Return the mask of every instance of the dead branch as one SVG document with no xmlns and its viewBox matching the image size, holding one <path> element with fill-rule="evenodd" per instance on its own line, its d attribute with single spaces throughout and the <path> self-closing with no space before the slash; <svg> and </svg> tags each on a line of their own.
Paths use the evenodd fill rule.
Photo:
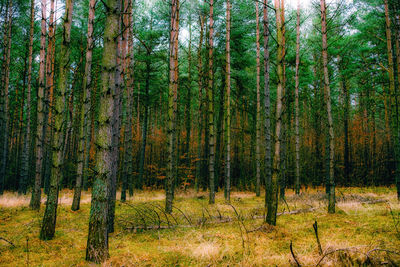
<svg viewBox="0 0 400 267">
<path fill-rule="evenodd" d="M 297 259 L 294 253 L 293 249 L 292 240 L 290 243 L 290 249 L 292 256 L 298 267 L 301 267 L 301 265 Z"/>
<path fill-rule="evenodd" d="M 17 246 L 13 245 L 15 244 L 10 241 L 2 237 L 0 237 L 0 240 L 2 240 L 10 244 L 11 246 L 15 247 Z"/>
<path fill-rule="evenodd" d="M 323 250 L 322 252 L 322 247 L 319 239 L 318 232 L 318 228 L 317 221 L 315 221 L 313 225 L 314 230 L 318 246 L 320 256 L 321 254 L 322 256 Z"/>
</svg>

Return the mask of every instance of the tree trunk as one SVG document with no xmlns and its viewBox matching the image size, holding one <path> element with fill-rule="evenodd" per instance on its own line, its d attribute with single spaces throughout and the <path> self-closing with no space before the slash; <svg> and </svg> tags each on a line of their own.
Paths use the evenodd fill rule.
<svg viewBox="0 0 400 267">
<path fill-rule="evenodd" d="M 265 155 L 264 159 L 265 171 L 264 170 L 265 176 L 264 178 L 265 182 L 265 207 L 267 207 L 271 200 L 271 186 L 272 182 L 271 157 L 271 127 L 270 118 L 271 114 L 270 109 L 270 99 L 269 76 L 270 67 L 269 50 L 269 29 L 268 6 L 268 0 L 263 0 L 263 22 L 264 30 L 263 28 L 264 44 L 264 111 L 265 115 L 264 119 L 265 149 Z"/>
<path fill-rule="evenodd" d="M 202 54 L 202 50 L 204 30 L 204 17 L 201 13 L 199 16 L 200 31 L 200 35 L 197 55 L 198 59 L 198 86 L 199 90 L 198 109 L 198 129 L 197 144 L 198 142 L 197 151 L 196 172 L 195 185 L 195 189 L 197 193 L 199 190 L 199 184 L 201 176 L 202 158 L 202 136 L 203 122 L 202 117 L 203 111 L 202 113 L 203 107 L 203 69 Z"/>
<path fill-rule="evenodd" d="M 59 185 L 60 178 L 62 174 L 61 167 L 63 159 L 62 147 L 63 141 L 63 134 L 62 134 L 64 123 L 64 116 L 65 94 L 68 82 L 68 78 L 70 59 L 69 60 L 70 50 L 70 36 L 72 20 L 73 6 L 73 0 L 66 0 L 63 28 L 63 38 L 60 50 L 60 54 L 59 75 L 55 101 L 53 109 L 54 117 L 52 147 L 52 167 L 50 181 L 50 187 L 48 196 L 40 234 L 40 239 L 45 240 L 53 239 L 55 231 Z"/>
<path fill-rule="evenodd" d="M 226 92 L 226 162 L 225 185 L 225 189 L 224 193 L 226 202 L 229 203 L 230 201 L 231 171 L 231 68 L 230 47 L 230 43 L 231 37 L 230 39 L 231 27 L 231 7 L 230 0 L 227 0 L 226 7 L 226 76 L 225 80 Z"/>
<path fill-rule="evenodd" d="M 276 218 L 278 203 L 278 182 L 280 175 L 280 165 L 281 161 L 280 157 L 281 139 L 282 115 L 282 98 L 284 77 L 283 66 L 284 59 L 283 38 L 283 30 L 282 32 L 283 25 L 280 2 L 285 0 L 275 0 L 277 36 L 278 49 L 277 50 L 277 74 L 278 78 L 277 91 L 276 112 L 275 119 L 276 117 L 275 137 L 274 135 L 275 141 L 274 148 L 275 146 L 272 168 L 272 173 L 270 189 L 270 197 L 268 198 L 266 222 L 271 225 L 276 225 Z"/>
<path fill-rule="evenodd" d="M 12 35 L 12 22 L 13 4 L 12 0 L 10 0 L 8 4 L 8 8 L 7 29 L 7 35 L 5 39 L 3 68 L 2 85 L 1 97 L 3 102 L 1 118 L 2 120 L 1 124 L 1 128 L 3 133 L 1 142 L 2 142 L 1 160 L 0 173 L 0 195 L 3 194 L 5 184 L 7 160 L 8 156 L 9 122 L 9 94 L 10 72 L 11 43 L 12 41 L 11 37 Z"/>
<path fill-rule="evenodd" d="M 326 7 L 325 0 L 320 0 L 321 16 L 322 40 L 322 58 L 323 62 L 324 84 L 324 88 L 326 105 L 327 113 L 328 125 L 329 160 L 329 178 L 327 185 L 329 189 L 328 194 L 328 213 L 335 213 L 335 194 L 334 171 L 334 134 L 332 113 L 331 106 L 331 97 L 329 76 L 328 67 L 328 62 L 327 39 L 327 34 Z"/>
<path fill-rule="evenodd" d="M 28 185 L 29 180 L 30 146 L 31 134 L 30 136 L 31 128 L 31 97 L 32 75 L 32 70 L 33 48 L 34 22 L 35 18 L 35 14 L 34 10 L 35 0 L 31 0 L 31 10 L 30 16 L 31 16 L 29 37 L 28 66 L 27 89 L 27 98 L 25 103 L 26 107 L 26 126 L 24 134 L 24 140 L 23 149 L 21 157 L 21 183 L 24 189 L 24 194 L 26 194 L 26 189 Z"/>
<path fill-rule="evenodd" d="M 85 141 L 87 142 L 87 139 L 85 140 L 85 133 L 87 133 L 86 127 L 88 118 L 90 93 L 91 81 L 91 66 L 92 62 L 93 40 L 93 28 L 95 13 L 95 0 L 90 0 L 89 3 L 88 28 L 87 37 L 87 45 L 85 66 L 82 84 L 83 98 L 83 102 L 80 106 L 79 123 L 78 136 L 79 136 L 77 168 L 77 173 L 73 201 L 71 209 L 74 210 L 79 210 L 80 206 L 81 191 L 82 187 L 83 173 L 87 171 L 84 167 L 85 151 Z"/>
<path fill-rule="evenodd" d="M 86 260 L 98 263 L 105 261 L 108 257 L 108 224 L 107 226 L 108 209 L 109 182 L 112 178 L 112 159 L 113 155 L 112 142 L 113 137 L 112 132 L 113 128 L 111 122 L 115 105 L 114 96 L 116 87 L 115 82 L 115 74 L 117 66 L 117 37 L 119 34 L 119 29 L 118 25 L 120 13 L 120 0 L 107 0 L 106 4 L 106 21 L 104 33 L 104 46 L 102 64 L 102 84 L 100 93 L 99 114 L 96 118 L 98 126 L 98 132 L 96 135 L 96 147 L 95 170 L 96 175 L 92 193 L 92 199 L 89 223 L 89 231 L 86 252 Z"/>
<path fill-rule="evenodd" d="M 295 79 L 295 158 L 296 164 L 295 162 L 296 167 L 295 172 L 295 193 L 298 195 L 300 192 L 300 151 L 299 128 L 299 76 L 300 54 L 300 0 L 297 0 L 297 12 L 296 35 L 296 56 Z"/>
<path fill-rule="evenodd" d="M 165 209 L 168 214 L 172 212 L 173 193 L 173 189 L 176 173 L 174 169 L 176 160 L 176 150 L 175 138 L 176 132 L 176 114 L 178 82 L 178 46 L 177 46 L 179 30 L 179 0 L 171 0 L 171 14 L 169 54 L 169 80 L 168 103 L 168 155 L 167 166 L 166 189 L 166 207 Z"/>
<path fill-rule="evenodd" d="M 260 92 L 260 44 L 259 39 L 260 41 L 259 26 L 259 4 L 256 0 L 256 93 L 257 97 L 256 112 L 256 191 L 256 197 L 260 196 L 260 192 L 261 160 L 261 153 L 260 149 L 261 141 L 261 115 Z"/>
<path fill-rule="evenodd" d="M 209 196 L 209 204 L 215 204 L 215 173 L 214 169 L 215 159 L 215 147 L 214 116 L 213 93 L 213 42 L 214 26 L 213 11 L 214 5 L 213 0 L 209 1 L 210 6 L 209 23 L 209 69 L 208 78 L 209 76 L 207 93 L 208 97 L 208 116 L 209 138 L 209 191 L 210 189 Z"/>
<path fill-rule="evenodd" d="M 30 207 L 35 210 L 40 210 L 41 194 L 42 166 L 43 158 L 43 139 L 44 117 L 44 98 L 45 76 L 45 58 L 46 36 L 46 0 L 41 0 L 41 30 L 40 53 L 39 80 L 39 84 L 37 96 L 37 122 L 36 145 L 36 165 L 35 180 L 34 187 L 32 191 L 32 195 L 30 203 Z"/>
</svg>

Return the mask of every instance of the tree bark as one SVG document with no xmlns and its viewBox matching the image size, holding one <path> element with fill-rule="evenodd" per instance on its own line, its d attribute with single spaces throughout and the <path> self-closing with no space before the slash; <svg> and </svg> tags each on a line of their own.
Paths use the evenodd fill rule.
<svg viewBox="0 0 400 267">
<path fill-rule="evenodd" d="M 72 20 L 73 6 L 73 0 L 66 0 L 63 28 L 63 38 L 60 50 L 60 59 L 58 84 L 56 92 L 56 96 L 53 109 L 54 117 L 52 147 L 52 167 L 50 181 L 50 187 L 48 196 L 40 234 L 40 239 L 44 240 L 48 240 L 54 237 L 56 222 L 58 199 L 59 183 L 62 174 L 61 167 L 63 159 L 62 147 L 63 141 L 63 136 L 64 116 L 65 94 L 68 82 L 68 77 L 70 61 L 70 37 Z"/>
<path fill-rule="evenodd" d="M 35 14 L 34 10 L 35 4 L 35 0 L 31 0 L 30 19 L 31 17 L 30 26 L 29 37 L 28 60 L 28 66 L 27 89 L 27 98 L 25 103 L 26 109 L 26 123 L 24 135 L 24 140 L 23 149 L 21 157 L 21 183 L 24 189 L 24 194 L 26 194 L 26 189 L 28 185 L 29 179 L 30 148 L 31 134 L 31 98 L 32 76 L 32 70 L 33 48 L 34 22 L 35 18 Z"/>
<path fill-rule="evenodd" d="M 297 13 L 296 32 L 296 56 L 295 79 L 295 158 L 296 164 L 295 162 L 296 167 L 295 174 L 295 193 L 298 195 L 300 192 L 300 151 L 299 128 L 299 76 L 300 54 L 300 0 L 297 0 Z"/>
<path fill-rule="evenodd" d="M 259 4 L 256 0 L 256 93 L 257 97 L 256 112 L 256 191 L 256 197 L 260 196 L 260 192 L 261 160 L 261 153 L 260 149 L 261 141 L 261 114 L 260 91 L 260 41 L 259 43 L 260 36 L 259 31 L 260 33 L 259 20 Z"/>
<path fill-rule="evenodd" d="M 197 193 L 199 190 L 199 183 L 201 178 L 202 156 L 202 143 L 203 115 L 202 117 L 203 111 L 203 72 L 202 49 L 203 44 L 204 26 L 204 17 L 202 13 L 199 16 L 200 32 L 198 49 L 197 53 L 198 63 L 198 88 L 199 92 L 198 105 L 198 127 L 197 144 L 198 142 L 197 151 L 196 172 L 195 185 L 195 189 Z"/>
<path fill-rule="evenodd" d="M 176 173 L 174 169 L 176 160 L 176 146 L 175 142 L 176 128 L 176 114 L 178 82 L 178 44 L 177 46 L 179 31 L 179 0 L 171 0 L 170 42 L 169 47 L 169 80 L 168 103 L 168 153 L 167 166 L 166 189 L 166 207 L 165 209 L 167 213 L 172 213 L 172 204 L 174 196 L 174 191 L 173 189 Z"/>
<path fill-rule="evenodd" d="M 266 222 L 271 225 L 276 225 L 276 218 L 278 203 L 278 183 L 280 175 L 280 167 L 281 161 L 280 157 L 281 139 L 282 115 L 282 98 L 284 77 L 283 68 L 284 57 L 283 40 L 283 33 L 282 29 L 283 25 L 282 16 L 281 1 L 285 0 L 275 0 L 276 17 L 277 37 L 278 48 L 277 51 L 277 73 L 278 79 L 277 90 L 276 113 L 275 117 L 276 121 L 275 134 L 274 155 L 272 167 L 272 175 L 270 189 L 270 196 L 268 200 L 267 207 L 267 211 Z"/>
<path fill-rule="evenodd" d="M 83 102 L 80 106 L 79 123 L 78 136 L 79 136 L 77 168 L 77 174 L 75 187 L 73 201 L 71 209 L 74 210 L 79 210 L 80 206 L 80 200 L 81 196 L 82 184 L 84 172 L 86 173 L 86 169 L 84 169 L 85 149 L 85 140 L 87 143 L 87 139 L 85 136 L 87 124 L 89 109 L 90 94 L 91 82 L 91 66 L 92 62 L 93 42 L 93 28 L 95 13 L 95 0 L 90 0 L 89 3 L 88 28 L 87 31 L 87 45 L 85 66 L 82 84 L 83 98 Z"/>
<path fill-rule="evenodd" d="M 230 198 L 231 176 L 231 64 L 230 43 L 231 39 L 230 35 L 231 31 L 231 5 L 230 0 L 227 0 L 226 5 L 226 76 L 225 80 L 226 92 L 226 162 L 225 185 L 225 189 L 224 193 L 226 202 L 230 204 Z"/>
<path fill-rule="evenodd" d="M 215 204 L 215 173 L 214 169 L 215 161 L 215 142 L 214 121 L 213 88 L 213 82 L 214 84 L 213 77 L 213 49 L 214 21 L 213 15 L 214 9 L 214 1 L 210 0 L 209 3 L 210 7 L 209 20 L 209 59 L 208 88 L 207 92 L 208 98 L 208 116 L 209 138 L 209 191 L 210 189 L 209 196 L 209 204 Z"/>
<path fill-rule="evenodd" d="M 30 202 L 30 207 L 35 210 L 40 210 L 41 194 L 42 166 L 43 158 L 43 139 L 44 117 L 44 99 L 45 77 L 45 58 L 46 36 L 46 0 L 41 0 L 41 30 L 40 53 L 39 80 L 39 84 L 37 96 L 37 122 L 36 145 L 36 165 L 35 180 L 34 187 L 32 191 L 32 196 Z"/>
<path fill-rule="evenodd" d="M 320 0 L 321 16 L 322 40 L 322 58 L 323 62 L 324 84 L 324 88 L 326 105 L 327 113 L 329 153 L 329 178 L 327 186 L 328 186 L 328 213 L 335 213 L 335 194 L 334 171 L 334 134 L 332 113 L 331 106 L 331 97 L 329 76 L 328 67 L 328 62 L 327 39 L 327 34 L 326 5 L 325 0 Z"/>
</svg>

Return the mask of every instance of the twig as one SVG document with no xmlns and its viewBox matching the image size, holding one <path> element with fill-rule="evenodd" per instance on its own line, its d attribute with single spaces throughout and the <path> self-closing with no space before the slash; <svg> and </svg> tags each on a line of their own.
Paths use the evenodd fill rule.
<svg viewBox="0 0 400 267">
<path fill-rule="evenodd" d="M 290 243 L 290 249 L 292 256 L 296 263 L 298 267 L 301 267 L 301 265 L 297 259 L 294 253 L 293 249 L 292 240 Z"/>
<path fill-rule="evenodd" d="M 3 240 L 8 243 L 14 247 L 16 247 L 12 242 L 2 237 L 0 237 L 0 240 Z"/>
<path fill-rule="evenodd" d="M 314 230 L 318 246 L 320 256 L 321 254 L 322 256 L 323 250 L 322 252 L 322 247 L 319 239 L 318 232 L 318 228 L 317 221 L 315 221 L 313 225 Z"/>
</svg>

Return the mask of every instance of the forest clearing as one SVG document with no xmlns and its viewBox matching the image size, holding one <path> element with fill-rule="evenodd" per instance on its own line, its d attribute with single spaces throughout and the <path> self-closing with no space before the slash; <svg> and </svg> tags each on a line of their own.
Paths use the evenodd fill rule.
<svg viewBox="0 0 400 267">
<path fill-rule="evenodd" d="M 0 0 L 0 266 L 283 266 L 400 266 L 400 0 Z"/>
<path fill-rule="evenodd" d="M 338 188 L 337 209 L 336 214 L 327 214 L 324 188 L 308 189 L 306 193 L 296 196 L 291 190 L 287 192 L 286 204 L 282 203 L 278 211 L 279 220 L 275 228 L 262 227 L 263 197 L 257 197 L 251 192 L 232 192 L 232 205 L 237 212 L 223 200 L 222 192 L 216 194 L 216 205 L 209 207 L 205 192 L 197 193 L 191 190 L 177 193 L 173 211 L 170 217 L 170 228 L 166 229 L 168 224 L 162 209 L 158 210 L 155 205 L 162 206 L 165 196 L 162 191 L 147 191 L 139 192 L 124 203 L 118 202 L 116 206 L 116 220 L 115 231 L 109 238 L 110 258 L 102 265 L 107 266 L 279 266 L 296 265 L 289 248 L 292 241 L 294 253 L 301 266 L 316 266 L 320 260 L 320 266 L 357 265 L 375 266 L 380 265 L 395 266 L 400 264 L 400 254 L 395 254 L 400 246 L 400 205 L 397 201 L 394 188 Z M 38 213 L 27 208 L 29 201 L 24 197 L 9 193 L 0 197 L 0 236 L 7 239 L 12 245 L 0 239 L 0 266 L 86 266 L 85 254 L 88 226 L 90 192 L 83 192 L 81 209 L 77 211 L 70 211 L 73 193 L 64 189 L 60 194 L 60 204 L 58 208 L 58 223 L 54 240 L 47 242 L 40 241 L 38 237 L 39 225 L 44 212 Z M 320 255 L 313 225 L 316 220 L 322 251 Z M 150 216 L 156 210 L 160 217 L 160 226 L 157 216 Z"/>
</svg>

